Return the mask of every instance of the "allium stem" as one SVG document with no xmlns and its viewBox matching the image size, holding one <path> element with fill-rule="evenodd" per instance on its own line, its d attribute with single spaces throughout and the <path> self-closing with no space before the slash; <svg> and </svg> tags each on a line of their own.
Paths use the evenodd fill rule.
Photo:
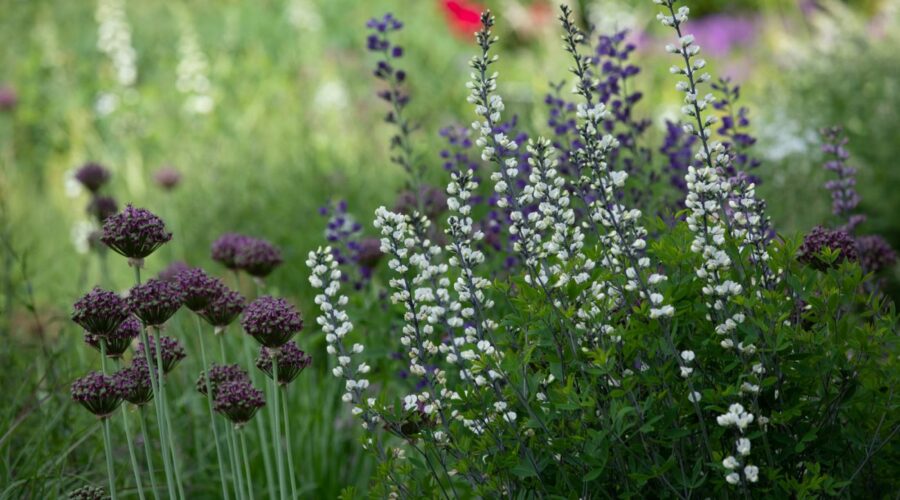
<svg viewBox="0 0 900 500">
<path fill-rule="evenodd" d="M 117 500 L 118 497 L 115 485 L 115 476 L 112 456 L 111 443 L 111 436 L 109 419 L 106 417 L 102 417 L 103 425 L 103 434 L 105 451 L 108 473 L 108 477 L 110 492 L 110 496 L 112 500 Z"/>
<path fill-rule="evenodd" d="M 231 454 L 232 471 L 233 477 L 237 484 L 237 495 L 241 500 L 248 498 L 248 495 L 245 491 L 243 473 L 241 467 L 240 454 L 238 448 L 237 440 L 234 433 L 234 427 L 226 422 L 226 437 L 228 441 L 230 456 Z"/>
<path fill-rule="evenodd" d="M 285 500 L 287 490 L 282 453 L 280 421 L 280 391 L 278 385 L 278 362 L 277 355 L 273 355 L 271 364 L 273 372 L 272 381 L 272 388 L 274 401 L 274 405 L 272 413 L 274 417 L 274 425 L 273 432 L 275 439 L 275 451 L 280 497 Z"/>
<path fill-rule="evenodd" d="M 229 490 L 225 477 L 225 469 L 223 461 L 221 446 L 215 418 L 215 413 L 213 409 L 213 393 L 209 375 L 209 365 L 207 361 L 201 324 L 198 316 L 194 315 L 198 335 L 201 354 L 201 359 L 206 379 L 206 392 L 210 418 L 210 423 L 213 432 L 220 479 L 223 498 L 226 500 L 230 499 Z"/>
<path fill-rule="evenodd" d="M 159 430 L 161 454 L 163 462 L 168 492 L 170 498 L 178 498 L 176 492 L 173 479 L 167 440 L 165 438 L 165 421 L 163 417 L 162 400 L 160 392 L 161 370 L 155 370 L 151 368 L 155 365 L 151 356 L 149 346 L 149 340 L 146 328 L 142 322 L 141 331 L 141 340 L 146 347 L 144 351 L 148 365 L 149 377 L 151 381 L 151 389 L 153 393 L 153 400 L 156 413 L 158 432 Z M 140 267 L 134 265 L 136 284 L 141 284 Z M 161 349 L 157 349 L 158 354 Z"/>
<path fill-rule="evenodd" d="M 180 469 L 177 460 L 176 450 L 171 432 L 172 427 L 166 399 L 165 386 L 165 376 L 163 368 L 162 355 L 162 348 L 160 340 L 161 334 L 157 326 L 154 337 L 156 347 L 157 369 L 157 374 L 159 378 L 160 400 L 165 428 L 165 436 L 168 442 L 168 447 L 171 454 L 171 464 L 179 494 L 181 499 L 186 499 L 184 492 Z"/>
<path fill-rule="evenodd" d="M 288 466 L 288 475 L 290 480 L 291 492 L 291 498 L 295 500 L 298 498 L 297 493 L 296 476 L 295 472 L 292 449 L 292 445 L 288 407 L 288 399 L 287 386 L 283 386 L 281 390 L 283 390 L 282 405 L 284 423 L 285 443 Z"/>
<path fill-rule="evenodd" d="M 242 428 L 238 428 L 236 432 L 240 437 L 241 452 L 242 454 L 245 472 L 246 473 L 247 489 L 249 493 L 249 498 L 252 500 L 254 497 L 252 483 L 252 479 L 250 471 L 249 461 L 245 436 Z"/>
<path fill-rule="evenodd" d="M 148 473 L 150 477 L 151 489 L 153 492 L 155 498 L 159 498 L 159 492 L 155 476 L 155 470 L 153 464 L 149 443 L 150 443 L 148 432 L 147 430 L 148 426 L 146 421 L 147 419 L 144 405 L 139 407 L 140 421 L 140 432 L 144 439 L 144 447 L 145 459 L 147 463 Z"/>
<path fill-rule="evenodd" d="M 129 453 L 131 463 L 138 491 L 139 500 L 144 500 L 145 496 L 142 484 L 140 470 L 135 453 L 125 402 L 122 405 L 122 417 Z M 101 354 L 105 360 L 106 346 L 105 339 L 100 337 L 101 349 Z M 105 366 L 106 362 L 101 363 L 104 365 L 104 374 L 106 374 Z"/>
<path fill-rule="evenodd" d="M 270 455 L 270 444 L 263 418 L 255 418 L 259 442 L 259 450 L 263 458 L 263 463 L 266 475 L 268 498 L 272 499 L 276 498 L 275 491 L 276 478 L 274 473 Z M 253 358 L 250 349 L 250 343 L 252 340 L 249 335 L 243 335 L 244 350 L 247 366 L 254 366 Z M 251 373 L 250 375 L 254 385 L 259 384 L 255 373 Z M 257 386 L 266 387 L 260 384 Z"/>
</svg>

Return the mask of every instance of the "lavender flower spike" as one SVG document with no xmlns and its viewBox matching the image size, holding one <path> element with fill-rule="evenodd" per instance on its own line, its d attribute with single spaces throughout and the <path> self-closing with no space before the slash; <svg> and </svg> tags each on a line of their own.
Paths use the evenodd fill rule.
<svg viewBox="0 0 900 500">
<path fill-rule="evenodd" d="M 139 265 L 141 260 L 148 256 L 161 246 L 172 239 L 172 233 L 167 231 L 164 222 L 158 217 L 146 209 L 136 208 L 129 203 L 122 212 L 106 219 L 103 226 L 102 242 L 118 253 L 132 260 L 135 264 Z"/>
<path fill-rule="evenodd" d="M 850 166 L 846 162 L 849 158 L 849 153 L 845 148 L 848 141 L 840 127 L 831 127 L 821 131 L 825 141 L 821 150 L 831 158 L 824 164 L 824 168 L 835 173 L 837 178 L 826 182 L 825 186 L 832 194 L 832 208 L 833 214 L 845 220 L 845 226 L 841 228 L 852 234 L 856 226 L 865 221 L 865 215 L 851 215 L 852 211 L 859 205 L 860 198 L 855 188 L 856 184 L 856 169 Z"/>
<path fill-rule="evenodd" d="M 183 304 L 184 295 L 180 287 L 174 283 L 151 278 L 146 283 L 134 286 L 130 291 L 128 301 L 132 311 L 146 326 L 159 326 L 166 322 Z"/>
<path fill-rule="evenodd" d="M 119 379 L 97 372 L 92 372 L 87 375 L 76 380 L 71 387 L 71 392 L 73 400 L 79 403 L 95 415 L 102 419 L 107 418 L 119 407 L 127 390 Z"/>
<path fill-rule="evenodd" d="M 111 336 L 130 315 L 128 303 L 116 293 L 96 287 L 93 290 L 75 302 L 72 320 L 93 335 L 102 336 Z"/>
<path fill-rule="evenodd" d="M 295 307 L 283 299 L 264 296 L 251 303 L 245 311 L 241 323 L 246 333 L 252 336 L 263 346 L 276 349 L 284 345 L 292 336 L 303 328 L 303 321 Z"/>
</svg>

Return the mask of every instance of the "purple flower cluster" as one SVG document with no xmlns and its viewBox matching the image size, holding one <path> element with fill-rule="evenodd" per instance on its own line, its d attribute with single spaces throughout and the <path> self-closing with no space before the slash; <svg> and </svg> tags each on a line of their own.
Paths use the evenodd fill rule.
<svg viewBox="0 0 900 500">
<path fill-rule="evenodd" d="M 237 426 L 241 426 L 250 420 L 255 415 L 257 411 L 265 405 L 265 399 L 262 391 L 254 388 L 248 380 L 232 380 L 223 382 L 217 386 L 214 402 L 214 409 L 225 416 Z"/>
<path fill-rule="evenodd" d="M 818 225 L 804 237 L 804 241 L 799 250 L 798 260 L 819 270 L 826 270 L 830 268 L 835 268 L 845 261 L 854 261 L 858 260 L 857 246 L 855 240 L 846 231 L 839 229 L 831 230 Z M 834 261 L 830 262 L 822 259 L 822 254 L 827 250 L 839 252 Z"/>
<path fill-rule="evenodd" d="M 136 208 L 129 203 L 122 212 L 108 218 L 104 223 L 101 241 L 118 253 L 131 259 L 139 260 L 148 256 L 161 246 L 172 239 L 172 233 L 167 231 L 164 222 L 158 217 L 146 209 Z"/>
<path fill-rule="evenodd" d="M 101 338 L 105 340 L 106 344 L 106 353 L 108 357 L 115 358 L 121 357 L 130 346 L 132 342 L 140 333 L 141 324 L 136 317 L 131 316 L 119 325 L 116 330 L 106 335 L 102 336 L 86 331 L 84 334 L 84 339 L 86 343 L 97 350 L 101 350 Z"/>
<path fill-rule="evenodd" d="M 158 340 L 161 350 L 162 366 L 164 374 L 168 374 L 180 361 L 186 357 L 184 348 L 178 340 L 172 337 L 164 336 L 159 336 Z M 149 341 L 149 352 L 151 360 L 156 360 L 156 340 L 152 338 Z M 146 357 L 145 349 L 144 343 L 138 343 L 136 351 L 136 357 Z"/>
<path fill-rule="evenodd" d="M 687 184 L 684 179 L 693 160 L 693 152 L 697 139 L 695 135 L 685 133 L 682 127 L 677 123 L 666 120 L 666 133 L 659 151 L 667 159 L 664 169 L 670 177 L 670 184 L 676 188 L 680 194 L 677 202 L 679 207 L 683 207 L 684 196 L 687 192 Z"/>
<path fill-rule="evenodd" d="M 268 276 L 283 260 L 279 249 L 266 240 L 235 233 L 226 233 L 217 239 L 211 246 L 211 255 L 212 259 L 223 264 L 226 268 L 234 270 L 243 270 L 253 276 L 261 278 Z"/>
<path fill-rule="evenodd" d="M 311 364 L 312 358 L 299 348 L 294 341 L 288 341 L 278 349 L 272 349 L 265 347 L 261 347 L 259 355 L 256 361 L 256 366 L 265 373 L 270 379 L 273 378 L 273 360 L 277 364 L 278 382 L 281 385 L 286 385 L 293 381 L 303 370 Z"/>
<path fill-rule="evenodd" d="M 342 280 L 349 280 L 352 273 L 355 288 L 360 289 L 370 281 L 374 269 L 383 255 L 380 250 L 380 241 L 375 238 L 365 238 L 361 235 L 362 227 L 348 211 L 346 201 L 342 200 L 320 208 L 319 214 L 328 218 L 326 226 L 325 235 L 331 246 L 333 256 L 338 264 L 345 267 L 351 263 L 355 264 L 355 272 L 347 269 L 342 274 Z"/>
<path fill-rule="evenodd" d="M 106 418 L 114 412 L 120 405 L 126 393 L 126 388 L 120 379 L 97 372 L 92 372 L 76 380 L 71 387 L 71 393 L 73 400 L 79 403 L 95 415 L 101 418 Z"/>
<path fill-rule="evenodd" d="M 146 326 L 158 326 L 163 324 L 182 306 L 184 299 L 184 294 L 181 287 L 177 283 L 155 279 L 150 279 L 145 283 L 133 286 L 129 293 L 128 302 L 132 311 Z"/>
<path fill-rule="evenodd" d="M 424 185 L 420 185 L 415 191 L 411 190 L 407 190 L 400 193 L 396 202 L 394 210 L 399 213 L 410 214 L 416 211 L 425 215 L 431 220 L 435 220 L 447 210 L 447 197 L 443 189 L 434 186 Z"/>
<path fill-rule="evenodd" d="M 119 327 L 130 315 L 130 309 L 127 301 L 114 292 L 103 290 L 96 286 L 92 291 L 76 301 L 73 308 L 72 320 L 93 335 L 106 337 L 114 334 Z"/>
<path fill-rule="evenodd" d="M 207 383 L 206 373 L 202 371 L 196 383 L 197 391 L 204 395 L 207 395 L 207 385 L 209 384 L 214 400 L 217 395 L 217 390 L 220 385 L 229 382 L 240 381 L 250 383 L 249 374 L 236 364 L 228 365 L 218 365 L 213 363 L 209 370 L 209 382 Z"/>
<path fill-rule="evenodd" d="M 183 261 L 173 261 L 166 266 L 162 271 L 160 271 L 157 277 L 158 279 L 166 281 L 175 281 L 175 277 L 181 272 L 192 268 Z"/>
<path fill-rule="evenodd" d="M 865 235 L 857 238 L 857 247 L 860 265 L 865 271 L 876 273 L 882 270 L 893 267 L 897 261 L 897 254 L 886 240 L 880 236 L 876 235 Z"/>
<path fill-rule="evenodd" d="M 145 357 L 135 356 L 130 366 L 121 370 L 114 375 L 120 379 L 120 385 L 125 389 L 124 398 L 128 402 L 137 406 L 143 406 L 150 402 L 154 396 L 152 387 L 151 372 L 155 376 L 157 367 L 148 365 Z"/>
<path fill-rule="evenodd" d="M 246 301 L 240 293 L 227 289 L 223 289 L 220 294 L 209 302 L 198 314 L 210 324 L 218 329 L 226 327 L 233 322 L 236 317 L 243 311 L 246 305 Z"/>
<path fill-rule="evenodd" d="M 106 500 L 109 498 L 102 488 L 91 486 L 83 486 L 69 492 L 67 496 L 68 500 Z"/>
<path fill-rule="evenodd" d="M 453 125 L 444 128 L 440 130 L 439 135 L 445 139 L 448 146 L 440 151 L 440 156 L 443 161 L 443 169 L 449 172 L 454 171 L 463 171 L 467 169 L 474 171 L 478 169 L 479 164 L 476 156 L 470 155 L 470 150 L 474 144 L 471 138 L 471 129 L 468 127 Z"/>
<path fill-rule="evenodd" d="M 219 279 L 209 276 L 205 271 L 200 268 L 189 268 L 179 272 L 173 276 L 173 280 L 181 290 L 183 294 L 183 302 L 186 307 L 192 311 L 196 312 L 204 309 L 215 299 L 222 295 L 225 290 L 225 286 Z"/>
<path fill-rule="evenodd" d="M 282 298 L 276 298 L 268 296 L 264 296 L 255 300 L 246 308 L 241 323 L 246 333 L 256 339 L 261 345 L 271 348 L 280 348 L 303 328 L 303 322 L 299 313 L 295 307 Z"/>
<path fill-rule="evenodd" d="M 111 175 L 108 169 L 98 163 L 90 162 L 80 167 L 75 173 L 75 179 L 91 193 L 95 193 L 101 189 L 110 179 Z"/>
<path fill-rule="evenodd" d="M 14 88 L 9 85 L 2 85 L 0 88 L 0 111 L 7 112 L 14 110 L 18 102 L 18 96 Z"/>
<path fill-rule="evenodd" d="M 103 223 L 118 212 L 118 205 L 115 199 L 109 196 L 94 195 L 92 198 L 87 207 L 88 213 L 96 218 L 99 222 Z"/>
<path fill-rule="evenodd" d="M 154 180 L 160 187 L 166 191 L 171 191 L 177 187 L 181 180 L 181 173 L 175 168 L 171 166 L 165 166 L 154 172 Z"/>
</svg>

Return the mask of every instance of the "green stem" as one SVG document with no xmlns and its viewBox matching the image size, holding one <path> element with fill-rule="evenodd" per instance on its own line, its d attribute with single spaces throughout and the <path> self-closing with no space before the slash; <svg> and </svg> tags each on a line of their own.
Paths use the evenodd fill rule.
<svg viewBox="0 0 900 500">
<path fill-rule="evenodd" d="M 276 497 L 274 488 L 276 479 L 273 470 L 270 454 L 270 444 L 263 418 L 256 418 L 255 420 L 259 441 L 259 450 L 263 458 L 263 463 L 265 471 L 267 484 L 268 498 L 275 499 Z M 244 350 L 247 366 L 251 368 L 254 364 L 250 349 L 250 339 L 249 335 L 243 335 Z M 250 376 L 254 384 L 265 388 L 265 384 L 258 384 L 258 379 L 254 371 L 251 371 Z"/>
<path fill-rule="evenodd" d="M 237 485 L 238 495 L 242 500 L 248 498 L 245 488 L 243 475 L 237 441 L 233 425 L 226 423 L 226 435 L 229 445 L 233 468 L 232 471 Z"/>
<path fill-rule="evenodd" d="M 154 337 L 156 349 L 157 367 L 157 373 L 159 378 L 160 400 L 160 405 L 162 409 L 163 421 L 165 428 L 165 438 L 168 443 L 171 463 L 180 499 L 186 499 L 184 492 L 180 469 L 177 458 L 176 450 L 172 434 L 172 428 L 165 388 L 166 382 L 165 375 L 163 368 L 161 342 L 161 333 L 158 327 L 156 327 Z"/>
<path fill-rule="evenodd" d="M 163 417 L 163 413 L 161 392 L 161 370 L 155 370 L 151 368 L 157 365 L 152 358 L 149 347 L 149 338 L 146 329 L 142 322 L 141 327 L 141 340 L 143 344 L 145 357 L 148 364 L 149 377 L 151 381 L 151 387 L 153 394 L 154 407 L 156 412 L 158 432 L 159 432 L 161 454 L 163 462 L 167 487 L 170 499 L 178 498 L 176 492 L 172 472 L 172 466 L 170 462 L 171 457 L 168 448 L 168 442 L 165 437 L 165 421 Z M 135 266 L 135 277 L 137 285 L 141 283 L 140 272 L 140 267 Z"/>
<path fill-rule="evenodd" d="M 272 361 L 273 375 L 272 382 L 274 405 L 272 413 L 274 417 L 274 425 L 273 432 L 275 440 L 275 454 L 276 458 L 280 498 L 285 499 L 287 490 L 282 453 L 280 423 L 280 405 L 278 383 L 278 370 L 277 351 L 273 352 Z"/>
<path fill-rule="evenodd" d="M 111 447 L 111 437 L 110 426 L 108 417 L 103 417 L 103 434 L 109 481 L 110 495 L 112 500 L 117 500 L 118 497 L 115 484 L 114 470 Z"/>
<path fill-rule="evenodd" d="M 144 440 L 144 445 L 145 459 L 147 463 L 148 473 L 150 477 L 151 487 L 155 498 L 159 498 L 159 491 L 156 482 L 155 473 L 150 448 L 150 441 L 147 429 L 149 427 L 146 421 L 147 419 L 144 405 L 139 407 L 140 419 L 140 430 Z"/>
<path fill-rule="evenodd" d="M 246 474 L 247 487 L 249 494 L 249 498 L 252 500 L 254 497 L 252 484 L 252 480 L 250 471 L 248 455 L 246 441 L 244 433 L 242 429 L 238 429 L 237 432 L 240 437 L 241 450 Z"/>
<path fill-rule="evenodd" d="M 297 487 L 295 477 L 296 473 L 293 460 L 292 445 L 288 407 L 288 399 L 287 386 L 283 386 L 284 393 L 282 399 L 283 418 L 284 422 L 285 439 L 285 443 L 288 465 L 288 475 L 290 479 L 291 493 L 292 500 L 297 500 Z"/>
<path fill-rule="evenodd" d="M 223 497 L 227 500 L 230 498 L 225 477 L 225 469 L 222 454 L 220 440 L 215 419 L 215 415 L 213 405 L 213 396 L 209 376 L 209 365 L 207 361 L 203 336 L 202 329 L 199 318 L 194 315 L 199 341 L 201 355 L 201 359 L 206 379 L 206 393 L 211 425 L 214 437 L 215 446 Z"/>
<path fill-rule="evenodd" d="M 122 407 L 122 417 L 131 464 L 137 486 L 138 494 L 140 500 L 145 500 L 145 496 L 142 484 L 140 470 L 134 449 L 133 441 L 128 418 L 126 404 L 128 403 L 123 402 Z M 104 352 L 105 350 L 105 340 L 101 338 L 101 347 Z"/>
</svg>

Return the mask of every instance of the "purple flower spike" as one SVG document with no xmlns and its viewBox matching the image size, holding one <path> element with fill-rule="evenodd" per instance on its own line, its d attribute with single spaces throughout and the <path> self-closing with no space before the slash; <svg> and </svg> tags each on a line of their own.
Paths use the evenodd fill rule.
<svg viewBox="0 0 900 500">
<path fill-rule="evenodd" d="M 259 409 L 266 405 L 263 393 L 255 388 L 246 380 L 226 381 L 217 387 L 214 408 L 218 412 L 224 415 L 234 423 L 236 427 L 240 427 L 251 419 Z"/>
<path fill-rule="evenodd" d="M 136 356 L 132 361 L 131 366 L 121 370 L 114 375 L 122 379 L 122 384 L 126 391 L 124 399 L 130 403 L 139 406 L 147 405 L 153 398 L 153 393 L 151 377 L 151 373 L 156 374 L 155 367 L 151 370 L 147 362 L 145 357 Z"/>
<path fill-rule="evenodd" d="M 167 191 L 170 191 L 177 187 L 181 180 L 181 174 L 178 170 L 171 166 L 166 166 L 161 168 L 154 173 L 154 180 L 161 188 Z"/>
<path fill-rule="evenodd" d="M 293 335 L 301 330 L 303 326 L 302 318 L 294 306 L 283 299 L 264 296 L 251 303 L 245 311 L 241 323 L 245 331 L 265 347 L 278 348 L 285 344 Z"/>
<path fill-rule="evenodd" d="M 235 260 L 238 253 L 252 239 L 244 235 L 233 233 L 226 233 L 217 239 L 211 246 L 211 255 L 212 259 L 222 264 L 229 269 L 237 269 L 238 267 Z"/>
<path fill-rule="evenodd" d="M 101 241 L 118 253 L 131 259 L 139 260 L 148 256 L 161 246 L 172 239 L 172 233 L 167 231 L 164 222 L 158 217 L 146 209 L 135 208 L 129 203 L 122 212 L 108 218 L 104 223 Z"/>
<path fill-rule="evenodd" d="M 130 347 L 132 342 L 140 333 L 141 324 L 135 317 L 131 316 L 122 323 L 119 326 L 115 331 L 102 337 L 93 333 L 85 331 L 84 339 L 87 344 L 99 350 L 101 349 L 100 339 L 105 337 L 106 345 L 106 353 L 109 358 L 119 358 Z"/>
<path fill-rule="evenodd" d="M 280 251 L 268 241 L 263 239 L 251 238 L 241 247 L 237 250 L 234 260 L 236 267 L 243 270 L 252 276 L 263 278 L 267 276 L 279 265 L 283 262 Z"/>
<path fill-rule="evenodd" d="M 159 326 L 166 322 L 183 304 L 184 296 L 183 292 L 179 286 L 172 282 L 155 279 L 150 279 L 146 283 L 134 286 L 130 291 L 128 299 L 132 312 L 148 326 Z"/>
<path fill-rule="evenodd" d="M 163 374 L 168 374 L 180 361 L 186 357 L 185 350 L 179 341 L 172 337 L 162 336 L 158 338 L 161 348 L 161 353 L 163 369 Z M 151 359 L 156 363 L 156 340 L 152 338 L 149 341 L 149 351 Z M 137 357 L 146 357 L 143 343 L 139 343 L 136 350 Z"/>
<path fill-rule="evenodd" d="M 240 293 L 231 290 L 225 289 L 202 310 L 198 312 L 199 315 L 218 330 L 226 327 L 233 322 L 236 317 L 243 311 L 246 305 L 246 301 Z"/>
<path fill-rule="evenodd" d="M 95 193 L 110 180 L 111 175 L 108 169 L 97 163 L 89 162 L 78 169 L 75 174 L 75 179 L 91 192 Z"/>
<path fill-rule="evenodd" d="M 876 273 L 880 271 L 894 266 L 897 261 L 897 254 L 886 240 L 880 236 L 876 235 L 868 235 L 857 238 L 857 247 L 859 255 L 860 264 L 865 271 Z"/>
<path fill-rule="evenodd" d="M 213 363 L 209 370 L 209 380 L 211 387 L 213 398 L 215 399 L 218 393 L 218 387 L 227 382 L 240 381 L 250 383 L 249 374 L 236 364 L 228 365 L 218 365 Z M 204 395 L 207 395 L 207 384 L 205 372 L 201 372 L 196 384 L 197 391 Z"/>
<path fill-rule="evenodd" d="M 798 260 L 815 268 L 823 271 L 829 268 L 835 268 L 845 261 L 856 261 L 858 257 L 857 249 L 855 240 L 843 230 L 830 230 L 817 225 L 804 237 L 804 241 L 799 250 Z M 821 253 L 827 249 L 840 252 L 838 256 L 832 264 L 821 259 Z"/>
<path fill-rule="evenodd" d="M 107 496 L 102 488 L 91 486 L 84 486 L 69 492 L 67 496 L 68 500 L 106 500 L 110 497 Z"/>
<path fill-rule="evenodd" d="M 311 364 L 312 358 L 299 348 L 296 343 L 292 341 L 288 341 L 279 349 L 271 349 L 261 346 L 259 356 L 256 361 L 256 366 L 265 373 L 270 379 L 273 378 L 273 358 L 277 364 L 278 380 L 279 385 L 286 385 L 293 381 L 303 370 Z"/>
<path fill-rule="evenodd" d="M 121 380 L 117 380 L 114 376 L 105 375 L 99 372 L 92 372 L 87 375 L 78 379 L 72 384 L 71 391 L 73 400 L 79 403 L 99 418 L 107 418 L 119 407 L 124 397 L 126 390 Z"/>
<path fill-rule="evenodd" d="M 95 196 L 92 199 L 87 208 L 88 213 L 96 218 L 101 223 L 118 212 L 118 205 L 116 201 L 113 197 L 105 196 Z"/>
<path fill-rule="evenodd" d="M 90 333 L 99 336 L 108 336 L 113 334 L 125 320 L 129 318 L 130 314 L 128 302 L 115 293 L 95 287 L 92 291 L 75 302 L 72 320 Z"/>
<path fill-rule="evenodd" d="M 184 295 L 184 305 L 189 309 L 195 312 L 202 310 L 213 300 L 223 293 L 225 286 L 219 279 L 209 276 L 201 268 L 193 268 L 179 272 L 174 278 L 174 282 L 178 284 Z"/>
</svg>

